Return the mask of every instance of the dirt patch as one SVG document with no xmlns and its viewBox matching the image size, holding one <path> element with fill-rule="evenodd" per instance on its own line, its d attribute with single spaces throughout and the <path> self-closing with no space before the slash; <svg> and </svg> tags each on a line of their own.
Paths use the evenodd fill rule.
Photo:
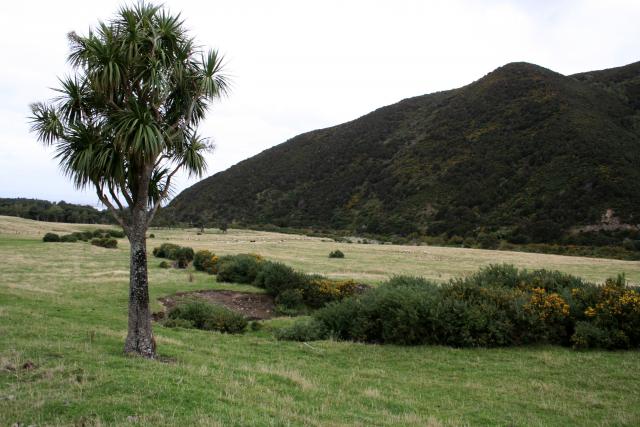
<svg viewBox="0 0 640 427">
<path fill-rule="evenodd" d="M 249 320 L 261 320 L 271 318 L 275 316 L 275 306 L 273 297 L 265 294 L 255 293 L 240 292 L 225 290 L 199 290 L 201 291 L 184 292 L 180 292 L 167 297 L 159 298 L 159 301 L 164 305 L 167 310 L 172 308 L 181 300 L 190 297 L 196 297 L 214 303 L 222 305 L 245 316 Z M 164 317 L 164 312 L 153 314 L 154 320 L 158 320 Z"/>
</svg>

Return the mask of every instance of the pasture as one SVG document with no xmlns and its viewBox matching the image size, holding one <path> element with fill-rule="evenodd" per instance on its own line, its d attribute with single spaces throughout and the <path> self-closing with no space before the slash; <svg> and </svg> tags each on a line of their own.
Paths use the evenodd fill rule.
<svg viewBox="0 0 640 427">
<path fill-rule="evenodd" d="M 235 335 L 154 326 L 160 359 L 153 361 L 123 356 L 128 290 L 128 243 L 120 238 L 117 250 L 96 247 L 85 243 L 42 243 L 45 231 L 64 233 L 97 228 L 89 225 L 46 223 L 0 216 L 0 425 L 223 425 L 432 425 L 640 425 L 640 358 L 638 352 L 577 351 L 551 346 L 502 349 L 457 349 L 430 346 L 408 347 L 369 345 L 329 341 L 310 343 L 280 342 L 273 338 L 272 329 L 291 320 L 285 317 L 265 321 L 263 329 Z M 253 252 L 306 271 L 375 284 L 394 274 L 412 274 L 440 280 L 471 273 L 485 264 L 508 262 L 520 267 L 556 269 L 598 282 L 622 272 L 634 283 L 640 282 L 640 263 L 636 262 L 441 247 L 346 244 L 302 236 L 240 230 L 204 230 L 152 229 L 148 249 L 169 242 L 224 254 Z M 262 292 L 253 286 L 215 283 L 215 277 L 192 270 L 160 269 L 158 258 L 149 257 L 152 310 L 162 309 L 157 299 L 183 290 L 220 289 Z M 328 253 L 336 248 L 345 252 L 345 259 L 328 259 Z"/>
</svg>

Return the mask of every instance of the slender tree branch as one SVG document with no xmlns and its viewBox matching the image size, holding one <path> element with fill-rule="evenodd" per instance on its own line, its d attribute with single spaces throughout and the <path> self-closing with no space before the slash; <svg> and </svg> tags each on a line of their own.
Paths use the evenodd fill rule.
<svg viewBox="0 0 640 427">
<path fill-rule="evenodd" d="M 114 190 L 112 184 L 109 184 L 108 186 L 109 192 L 115 202 L 122 213 L 126 212 L 125 211 L 125 210 L 119 199 L 116 195 Z"/>
<path fill-rule="evenodd" d="M 101 186 L 96 185 L 96 190 L 98 197 L 101 201 L 110 211 L 116 220 L 124 230 L 127 235 L 129 235 L 129 228 L 126 224 L 123 219 L 120 215 L 118 211 L 109 200 L 103 193 Z"/>
<path fill-rule="evenodd" d="M 156 213 L 162 202 L 167 196 L 170 189 L 171 180 L 172 178 L 184 164 L 184 162 L 182 162 L 167 176 L 163 190 L 160 195 L 158 200 L 153 207 L 149 213 L 148 218 L 148 223 L 151 223 Z"/>
</svg>

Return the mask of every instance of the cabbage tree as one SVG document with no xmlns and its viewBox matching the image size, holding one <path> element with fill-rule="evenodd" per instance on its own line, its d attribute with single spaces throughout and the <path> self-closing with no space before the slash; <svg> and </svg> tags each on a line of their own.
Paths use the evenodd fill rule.
<svg viewBox="0 0 640 427">
<path fill-rule="evenodd" d="M 99 23 L 85 35 L 69 33 L 71 75 L 60 79 L 56 97 L 47 102 L 32 104 L 32 130 L 43 144 L 54 146 L 61 168 L 79 188 L 94 188 L 101 202 L 106 206 L 124 230 L 130 243 L 130 273 L 128 331 L 124 351 L 151 358 L 155 356 L 155 342 L 152 334 L 149 304 L 146 241 L 146 232 L 160 205 L 170 195 L 172 178 L 181 170 L 200 177 L 206 168 L 204 153 L 211 148 L 209 141 L 198 134 L 198 128 L 212 102 L 227 93 L 228 81 L 223 72 L 222 57 L 214 50 L 204 51 L 189 34 L 180 16 L 148 3 L 139 3 L 134 6 L 122 7 L 111 20 Z"/>
</svg>

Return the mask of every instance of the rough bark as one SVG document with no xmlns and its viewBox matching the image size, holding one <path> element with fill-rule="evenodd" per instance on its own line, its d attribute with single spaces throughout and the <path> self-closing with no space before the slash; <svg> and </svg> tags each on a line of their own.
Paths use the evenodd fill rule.
<svg viewBox="0 0 640 427">
<path fill-rule="evenodd" d="M 142 208 L 132 213 L 132 221 L 128 235 L 130 243 L 130 278 L 128 324 L 128 333 L 124 349 L 125 353 L 137 354 L 149 358 L 155 358 L 155 345 L 151 325 L 151 314 L 149 308 L 148 273 L 147 269 L 146 234 L 147 225 L 146 218 L 146 211 Z"/>
</svg>

